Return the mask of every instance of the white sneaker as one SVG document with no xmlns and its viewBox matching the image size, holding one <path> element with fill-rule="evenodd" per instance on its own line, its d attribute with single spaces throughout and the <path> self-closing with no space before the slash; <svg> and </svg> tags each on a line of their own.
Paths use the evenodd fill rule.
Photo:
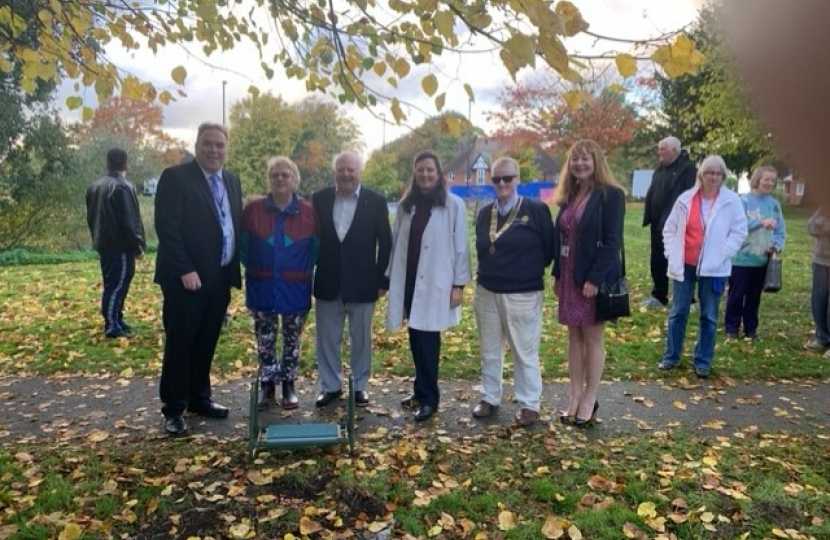
<svg viewBox="0 0 830 540">
<path fill-rule="evenodd" d="M 649 297 L 649 298 L 640 303 L 640 306 L 646 308 L 662 308 L 667 307 L 657 299 L 653 297 Z"/>
<path fill-rule="evenodd" d="M 827 346 L 819 342 L 814 338 L 809 341 L 803 345 L 803 348 L 808 351 L 814 352 L 823 353 L 828 350 Z"/>
</svg>

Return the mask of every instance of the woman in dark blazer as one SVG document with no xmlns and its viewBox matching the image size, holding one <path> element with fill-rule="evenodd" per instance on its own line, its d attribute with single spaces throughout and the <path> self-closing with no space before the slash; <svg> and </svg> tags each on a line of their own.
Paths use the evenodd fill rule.
<svg viewBox="0 0 830 540">
<path fill-rule="evenodd" d="M 622 241 L 625 206 L 625 192 L 611 174 L 601 148 L 593 140 L 580 140 L 571 147 L 561 173 L 554 200 L 561 207 L 556 219 L 556 233 L 554 239 L 554 291 L 559 301 L 559 323 L 568 327 L 568 365 L 570 380 L 570 396 L 567 408 L 560 417 L 562 422 L 582 427 L 592 426 L 598 409 L 597 393 L 605 361 L 603 338 L 604 324 L 596 318 L 595 307 L 596 295 L 601 284 L 618 280 L 621 274 L 620 249 Z"/>
</svg>

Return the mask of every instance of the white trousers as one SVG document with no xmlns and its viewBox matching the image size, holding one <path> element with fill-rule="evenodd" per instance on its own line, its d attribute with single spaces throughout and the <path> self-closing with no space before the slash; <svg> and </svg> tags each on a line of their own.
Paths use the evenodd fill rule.
<svg viewBox="0 0 830 540">
<path fill-rule="evenodd" d="M 510 345 L 514 366 L 514 394 L 522 407 L 538 411 L 543 388 L 538 355 L 541 335 L 543 298 L 544 291 L 504 294 L 492 293 L 478 284 L 475 291 L 474 306 L 480 345 L 482 381 L 482 399 L 492 405 L 499 405 L 502 398 L 504 345 L 505 339 Z"/>
</svg>

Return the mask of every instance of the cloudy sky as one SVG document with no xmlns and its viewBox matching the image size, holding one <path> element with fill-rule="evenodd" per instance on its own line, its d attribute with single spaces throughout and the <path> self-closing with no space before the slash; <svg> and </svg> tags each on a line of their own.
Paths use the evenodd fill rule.
<svg viewBox="0 0 830 540">
<path fill-rule="evenodd" d="M 107 50 L 109 56 L 119 67 L 156 83 L 157 87 L 162 88 L 170 84 L 170 72 L 176 65 L 184 65 L 188 72 L 185 90 L 188 96 L 165 108 L 165 129 L 172 135 L 192 145 L 196 126 L 205 120 L 222 121 L 224 88 L 224 107 L 228 116 L 232 104 L 248 95 L 248 87 L 253 84 L 261 90 L 281 95 L 288 102 L 300 101 L 308 95 L 302 83 L 282 77 L 279 70 L 270 82 L 261 73 L 258 56 L 252 49 L 236 47 L 233 51 L 214 55 L 206 60 L 177 47 L 168 47 L 158 57 L 145 50 L 126 52 L 113 48 Z M 641 38 L 660 35 L 688 24 L 694 20 L 702 0 L 578 0 L 574 3 L 579 7 L 592 32 L 618 38 Z M 473 124 L 489 128 L 485 115 L 496 108 L 495 98 L 511 80 L 496 55 L 479 54 L 462 58 L 448 57 L 441 60 L 438 68 L 439 92 L 447 90 L 446 110 L 455 110 L 465 115 L 471 114 Z M 386 124 L 368 112 L 348 107 L 345 111 L 361 126 L 364 142 L 368 151 L 381 146 L 383 137 L 388 141 L 407 132 L 408 127 Z M 421 97 L 420 78 L 431 70 L 428 66 L 418 66 L 409 84 L 402 84 L 395 95 L 400 99 L 409 101 L 415 106 L 406 109 L 409 126 L 417 126 L 429 115 L 436 114 L 432 101 Z M 586 53 L 599 53 L 611 50 L 612 45 L 578 37 L 565 43 L 571 52 Z M 476 94 L 476 102 L 470 106 L 462 85 L 470 83 Z M 87 91 L 84 97 L 86 104 L 95 106 L 94 92 Z M 66 112 L 67 119 L 78 120 L 81 112 Z M 67 83 L 60 102 L 71 92 L 71 85 Z M 520 77 L 531 75 L 529 70 L 522 70 Z M 378 116 L 385 111 L 378 107 Z"/>
</svg>

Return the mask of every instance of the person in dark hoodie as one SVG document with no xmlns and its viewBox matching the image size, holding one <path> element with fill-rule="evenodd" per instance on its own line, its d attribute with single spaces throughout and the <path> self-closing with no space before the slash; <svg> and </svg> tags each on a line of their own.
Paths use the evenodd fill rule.
<svg viewBox="0 0 830 540">
<path fill-rule="evenodd" d="M 679 195 L 694 186 L 697 173 L 696 165 L 690 160 L 687 150 L 681 150 L 681 143 L 676 137 L 670 136 L 661 140 L 657 146 L 659 165 L 655 171 L 645 199 L 643 226 L 650 226 L 650 268 L 653 284 L 651 296 L 641 304 L 645 307 L 664 307 L 668 305 L 669 280 L 667 275 L 668 263 L 664 255 L 663 236 L 663 228 L 670 212 Z"/>
</svg>

